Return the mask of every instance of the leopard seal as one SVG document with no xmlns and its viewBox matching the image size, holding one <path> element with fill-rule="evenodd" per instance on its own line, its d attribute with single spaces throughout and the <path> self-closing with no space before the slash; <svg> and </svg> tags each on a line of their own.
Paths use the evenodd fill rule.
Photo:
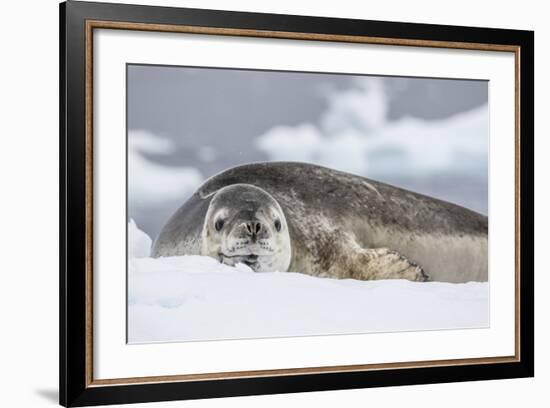
<svg viewBox="0 0 550 408">
<path fill-rule="evenodd" d="M 245 263 L 255 271 L 293 271 L 321 277 L 358 279 L 362 280 L 398 278 L 419 281 L 467 282 L 488 280 L 488 217 L 454 204 L 355 175 L 311 164 L 295 162 L 266 162 L 247 164 L 228 169 L 208 179 L 167 221 L 153 245 L 152 256 L 207 255 L 229 265 Z"/>
</svg>

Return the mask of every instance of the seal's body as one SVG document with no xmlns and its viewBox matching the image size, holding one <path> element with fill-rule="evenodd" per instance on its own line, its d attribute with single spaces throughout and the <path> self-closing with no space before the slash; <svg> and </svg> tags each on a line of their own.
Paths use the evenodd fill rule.
<svg viewBox="0 0 550 408">
<path fill-rule="evenodd" d="M 291 162 L 270 162 L 244 165 L 229 169 L 207 180 L 199 189 L 167 222 L 153 246 L 153 256 L 209 255 L 231 266 L 242 261 L 256 271 L 290 271 L 335 278 L 378 279 L 402 278 L 419 281 L 429 280 L 452 282 L 487 281 L 488 275 L 487 217 L 453 204 L 354 175 L 310 164 Z"/>
</svg>

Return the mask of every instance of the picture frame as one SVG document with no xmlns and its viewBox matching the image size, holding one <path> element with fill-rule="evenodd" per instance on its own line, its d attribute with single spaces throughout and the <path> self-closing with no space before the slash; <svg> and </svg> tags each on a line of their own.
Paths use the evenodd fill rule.
<svg viewBox="0 0 550 408">
<path fill-rule="evenodd" d="M 282 15 L 70 1 L 60 4 L 60 386 L 60 405 L 80 406 L 314 391 L 527 377 L 534 376 L 534 32 L 528 31 Z M 316 366 L 295 366 L 238 371 L 201 372 L 178 375 L 127 376 L 123 378 L 94 378 L 94 354 L 99 349 L 94 332 L 94 307 L 98 294 L 94 289 L 94 270 L 98 267 L 94 253 L 97 237 L 94 221 L 95 168 L 102 165 L 94 147 L 94 111 L 101 108 L 96 105 L 93 63 L 95 48 L 94 33 L 103 29 L 129 33 L 140 32 L 212 36 L 216 38 L 253 38 L 268 41 L 286 40 L 330 44 L 334 47 L 343 44 L 365 44 L 386 47 L 406 47 L 414 60 L 416 51 L 436 49 L 513 54 L 514 62 L 514 156 L 513 175 L 514 235 L 514 296 L 508 300 L 514 304 L 514 353 L 500 356 Z M 493 172 L 490 177 L 497 183 L 505 181 Z"/>
</svg>

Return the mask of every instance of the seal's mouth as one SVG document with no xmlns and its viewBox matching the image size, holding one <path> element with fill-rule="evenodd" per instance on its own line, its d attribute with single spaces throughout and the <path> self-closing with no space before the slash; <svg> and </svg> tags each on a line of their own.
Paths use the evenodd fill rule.
<svg viewBox="0 0 550 408">
<path fill-rule="evenodd" d="M 254 254 L 244 255 L 237 255 L 229 256 L 222 253 L 219 254 L 221 262 L 224 263 L 223 260 L 227 258 L 232 260 L 231 261 L 235 264 L 239 263 L 243 263 L 248 266 L 251 267 L 255 266 L 258 263 L 259 255 Z"/>
<path fill-rule="evenodd" d="M 252 255 L 254 254 L 244 257 L 246 258 L 240 261 L 245 264 L 250 267 L 251 267 L 257 263 L 258 259 L 258 255 Z"/>
</svg>

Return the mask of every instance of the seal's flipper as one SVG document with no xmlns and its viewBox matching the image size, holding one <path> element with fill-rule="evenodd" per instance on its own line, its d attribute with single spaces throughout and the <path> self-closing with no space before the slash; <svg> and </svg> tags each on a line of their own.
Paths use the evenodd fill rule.
<svg viewBox="0 0 550 408">
<path fill-rule="evenodd" d="M 360 273 L 360 279 L 368 280 L 385 279 L 405 279 L 413 281 L 424 282 L 429 280 L 428 275 L 423 271 L 422 267 L 411 261 L 396 251 L 391 250 L 387 248 L 378 248 L 374 249 L 363 249 L 359 250 L 356 256 L 360 257 L 360 262 L 363 266 Z"/>
</svg>

